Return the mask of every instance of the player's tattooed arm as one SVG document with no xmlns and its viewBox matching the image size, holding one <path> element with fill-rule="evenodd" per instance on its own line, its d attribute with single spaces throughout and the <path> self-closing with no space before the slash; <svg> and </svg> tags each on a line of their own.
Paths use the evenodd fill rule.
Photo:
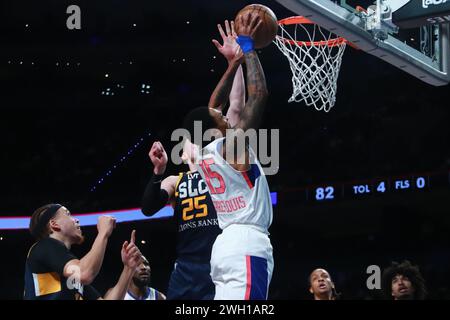
<svg viewBox="0 0 450 320">
<path fill-rule="evenodd" d="M 247 129 L 257 129 L 261 123 L 268 95 L 267 87 L 264 73 L 257 54 L 253 48 L 244 54 L 247 71 L 247 85 L 248 99 L 242 112 L 241 112 L 238 124 L 233 128 L 238 129 L 233 132 L 233 137 L 226 139 L 226 146 L 222 152 L 228 162 L 237 170 L 246 170 L 249 163 L 247 148 L 240 147 L 237 142 Z M 261 22 L 257 16 L 249 14 L 241 20 L 242 27 L 241 32 L 242 36 L 252 37 Z M 234 152 L 227 152 L 232 150 Z"/>
<path fill-rule="evenodd" d="M 251 128 L 257 129 L 261 122 L 264 109 L 268 95 L 267 87 L 264 73 L 257 54 L 254 49 L 251 48 L 246 50 L 244 56 L 247 69 L 247 84 L 248 100 L 241 114 L 240 119 L 236 127 L 245 131 Z M 257 14 L 248 13 L 247 15 L 241 15 L 240 20 L 241 25 L 240 32 L 240 36 L 253 38 L 256 31 L 262 22 Z"/>
<path fill-rule="evenodd" d="M 245 58 L 247 69 L 247 82 L 248 100 L 241 114 L 237 127 L 243 129 L 244 131 L 251 128 L 257 129 L 261 123 L 264 110 L 268 96 L 268 92 L 264 73 L 256 52 L 255 51 L 251 51 L 245 54 Z"/>
</svg>

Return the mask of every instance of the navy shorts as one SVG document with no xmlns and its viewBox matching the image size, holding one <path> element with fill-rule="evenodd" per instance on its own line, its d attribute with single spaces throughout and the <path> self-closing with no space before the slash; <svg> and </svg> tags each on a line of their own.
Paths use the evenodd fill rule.
<svg viewBox="0 0 450 320">
<path fill-rule="evenodd" d="M 176 260 L 175 267 L 171 275 L 167 292 L 167 300 L 213 300 L 215 295 L 215 287 L 211 279 L 210 272 L 210 263 L 189 262 L 184 260 Z"/>
</svg>

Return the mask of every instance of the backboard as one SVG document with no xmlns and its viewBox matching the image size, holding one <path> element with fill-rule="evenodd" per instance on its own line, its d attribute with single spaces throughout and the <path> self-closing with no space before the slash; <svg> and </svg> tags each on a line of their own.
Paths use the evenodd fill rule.
<svg viewBox="0 0 450 320">
<path fill-rule="evenodd" d="M 303 16 L 334 33 L 348 40 L 360 49 L 393 65 L 429 84 L 436 86 L 442 86 L 450 83 L 450 33 L 449 29 L 450 15 L 450 1 L 435 0 L 286 0 L 275 0 L 296 14 Z"/>
</svg>

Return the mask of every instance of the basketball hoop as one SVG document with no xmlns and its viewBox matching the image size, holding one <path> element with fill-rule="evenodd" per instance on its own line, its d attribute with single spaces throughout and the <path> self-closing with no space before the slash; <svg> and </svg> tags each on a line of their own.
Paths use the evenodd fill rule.
<svg viewBox="0 0 450 320">
<path fill-rule="evenodd" d="M 293 93 L 288 102 L 299 102 L 303 101 L 309 106 L 314 106 L 318 111 L 322 110 L 327 112 L 334 106 L 336 99 L 337 81 L 344 51 L 348 41 L 321 27 L 305 17 L 299 16 L 295 16 L 278 21 L 279 29 L 280 30 L 274 41 L 281 52 L 288 58 L 292 74 Z"/>
</svg>

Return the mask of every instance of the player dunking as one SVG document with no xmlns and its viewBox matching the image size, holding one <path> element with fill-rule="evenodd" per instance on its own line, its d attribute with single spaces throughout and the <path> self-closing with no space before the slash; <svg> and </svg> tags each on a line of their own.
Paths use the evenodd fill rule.
<svg viewBox="0 0 450 320">
<path fill-rule="evenodd" d="M 177 244 L 177 258 L 174 270 L 171 275 L 167 293 L 168 299 L 213 299 L 215 294 L 215 288 L 210 276 L 210 262 L 212 246 L 217 236 L 221 231 L 218 225 L 217 216 L 205 183 L 198 172 L 196 167 L 184 153 L 183 160 L 188 164 L 190 171 L 182 173 L 177 176 L 170 176 L 161 181 L 168 161 L 166 153 L 161 143 L 155 142 L 150 151 L 149 155 L 154 167 L 153 176 L 146 188 L 143 199 L 142 208 L 143 214 L 152 215 L 169 201 L 173 206 L 178 231 Z M 213 39 L 214 44 L 227 60 L 229 65 L 221 80 L 211 96 L 208 106 L 222 111 L 229 97 L 230 103 L 227 114 L 231 125 L 237 123 L 245 101 L 245 92 L 243 74 L 241 65 L 243 54 L 235 40 L 234 23 L 225 22 L 226 34 L 219 24 L 218 28 L 223 40 L 223 46 Z"/>
<path fill-rule="evenodd" d="M 184 126 L 193 138 L 195 121 L 201 121 L 203 130 L 218 129 L 226 138 L 220 138 L 207 145 L 200 154 L 194 156 L 191 151 L 195 148 L 188 137 L 185 141 L 185 152 L 195 161 L 202 176 L 206 182 L 216 209 L 220 228 L 223 230 L 214 243 L 211 258 L 211 276 L 216 288 L 215 299 L 267 299 L 274 264 L 271 244 L 268 235 L 268 229 L 272 221 L 272 209 L 268 184 L 261 167 L 252 148 L 248 145 L 236 149 L 235 140 L 242 137 L 246 130 L 259 127 L 268 95 L 264 73 L 253 45 L 253 35 L 261 23 L 257 15 L 248 14 L 241 17 L 241 25 L 240 34 L 237 40 L 243 51 L 247 68 L 247 81 L 248 99 L 242 112 L 239 121 L 233 130 L 221 112 L 203 107 L 192 110 L 184 119 Z M 235 155 L 229 159 L 227 150 L 236 150 Z"/>
</svg>

